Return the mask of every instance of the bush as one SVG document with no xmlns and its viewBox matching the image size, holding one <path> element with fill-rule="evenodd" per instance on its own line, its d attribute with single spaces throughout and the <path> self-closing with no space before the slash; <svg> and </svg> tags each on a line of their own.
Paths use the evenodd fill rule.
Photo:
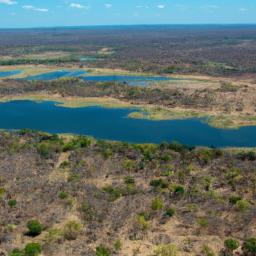
<svg viewBox="0 0 256 256">
<path fill-rule="evenodd" d="M 150 182 L 150 186 L 156 187 L 157 189 L 157 187 L 162 188 L 168 188 L 168 181 L 161 179 L 157 179 L 155 180 L 151 180 Z"/>
<path fill-rule="evenodd" d="M 153 199 L 151 206 L 152 210 L 157 211 L 157 210 L 161 210 L 164 206 L 163 202 L 161 198 L 156 197 L 156 198 Z"/>
<path fill-rule="evenodd" d="M 49 230 L 47 235 L 45 237 L 44 241 L 47 243 L 52 243 L 59 242 L 63 240 L 63 234 L 62 230 L 55 228 L 53 228 Z"/>
<path fill-rule="evenodd" d="M 77 136 L 79 137 L 76 137 L 64 145 L 63 150 L 65 152 L 81 148 L 85 148 L 90 146 L 92 141 L 91 140 L 90 138 L 82 136 Z"/>
<path fill-rule="evenodd" d="M 229 198 L 229 202 L 234 205 L 243 198 L 239 197 L 241 196 L 234 196 L 236 195 L 232 196 Z"/>
<path fill-rule="evenodd" d="M 115 188 L 112 186 L 107 186 L 103 188 L 103 191 L 107 193 L 108 193 L 109 197 L 110 202 L 111 201 L 114 201 L 118 199 L 118 198 L 122 196 L 121 190 L 119 188 Z"/>
<path fill-rule="evenodd" d="M 120 240 L 117 240 L 114 245 L 114 249 L 116 253 L 117 252 L 121 250 L 122 246 L 122 244 Z"/>
<path fill-rule="evenodd" d="M 145 215 L 143 214 L 139 214 L 137 217 L 137 221 L 139 225 L 142 230 L 147 230 L 149 227 L 149 223 L 146 219 Z"/>
<path fill-rule="evenodd" d="M 185 191 L 185 188 L 181 185 L 177 185 L 175 186 L 174 187 L 174 194 L 178 196 L 180 196 L 184 195 Z"/>
<path fill-rule="evenodd" d="M 171 244 L 166 244 L 168 245 L 161 245 L 156 248 L 154 252 L 154 256 L 179 256 L 178 251 L 175 245 Z"/>
<path fill-rule="evenodd" d="M 135 183 L 135 181 L 133 177 L 131 176 L 126 176 L 124 179 L 124 183 L 128 185 L 134 185 Z"/>
<path fill-rule="evenodd" d="M 42 249 L 41 250 L 41 245 L 37 243 L 30 243 L 28 244 L 27 244 L 24 250 L 24 255 L 27 256 L 36 256 L 40 254 Z"/>
<path fill-rule="evenodd" d="M 97 247 L 96 250 L 96 256 L 110 256 L 110 252 L 109 249 L 108 249 L 102 245 L 101 245 Z"/>
<path fill-rule="evenodd" d="M 46 142 L 42 142 L 37 145 L 37 152 L 44 158 L 50 158 L 52 154 L 61 152 L 62 150 L 62 144 L 56 141 L 48 141 Z"/>
<path fill-rule="evenodd" d="M 200 218 L 197 220 L 198 225 L 203 228 L 204 228 L 208 227 L 208 223 L 209 225 L 208 220 L 208 219 L 204 217 Z"/>
<path fill-rule="evenodd" d="M 16 249 L 12 250 L 12 252 L 10 254 L 10 256 L 24 256 L 24 255 L 23 251 L 18 249 Z"/>
<path fill-rule="evenodd" d="M 250 161 L 255 161 L 256 159 L 256 153 L 252 151 L 248 152 L 242 152 L 237 155 L 237 158 L 243 161 L 247 160 Z"/>
<path fill-rule="evenodd" d="M 176 212 L 175 208 L 168 208 L 166 211 L 166 215 L 169 217 L 173 217 L 174 216 Z"/>
<path fill-rule="evenodd" d="M 41 234 L 43 227 L 41 223 L 37 220 L 30 220 L 29 222 L 28 220 L 27 226 L 29 235 L 33 236 L 37 236 L 37 235 Z"/>
<path fill-rule="evenodd" d="M 242 248 L 244 255 L 249 256 L 255 256 L 256 254 L 256 238 L 249 238 L 251 239 L 247 239 L 244 243 L 242 247 Z"/>
<path fill-rule="evenodd" d="M 18 202 L 14 199 L 12 199 L 8 201 L 8 205 L 11 207 L 15 207 L 17 203 Z"/>
<path fill-rule="evenodd" d="M 238 200 L 235 205 L 236 209 L 239 211 L 243 212 L 247 210 L 248 210 L 250 205 L 248 201 L 244 200 Z"/>
<path fill-rule="evenodd" d="M 239 242 L 237 240 L 230 238 L 231 239 L 227 239 L 224 241 L 224 245 L 227 250 L 227 251 L 232 252 L 237 249 L 239 248 Z"/>
<path fill-rule="evenodd" d="M 68 194 L 69 196 L 68 192 L 62 191 L 61 191 L 58 196 L 60 199 L 64 199 L 68 198 Z"/>
<path fill-rule="evenodd" d="M 205 245 L 204 245 L 202 249 L 202 255 L 205 256 L 215 256 L 215 254 L 211 248 L 209 246 Z"/>
<path fill-rule="evenodd" d="M 75 221 L 69 221 L 69 222 L 65 224 L 63 234 L 64 232 L 64 235 L 65 239 L 70 240 L 75 240 L 77 237 L 81 229 L 81 224 Z"/>
</svg>

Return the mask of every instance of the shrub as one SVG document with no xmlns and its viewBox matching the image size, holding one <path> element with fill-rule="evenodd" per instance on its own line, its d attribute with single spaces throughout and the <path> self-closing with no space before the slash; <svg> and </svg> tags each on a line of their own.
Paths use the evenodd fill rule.
<svg viewBox="0 0 256 256">
<path fill-rule="evenodd" d="M 237 168 L 232 168 L 225 174 L 227 175 L 225 175 L 228 180 L 232 180 L 234 179 L 241 174 L 241 170 Z"/>
<path fill-rule="evenodd" d="M 69 196 L 68 192 L 62 191 L 61 191 L 58 196 L 60 199 L 64 199 L 68 198 L 68 194 Z"/>
<path fill-rule="evenodd" d="M 96 256 L 110 256 L 110 252 L 109 249 L 108 249 L 102 245 L 101 245 L 97 247 L 96 250 Z"/>
<path fill-rule="evenodd" d="M 83 215 L 84 220 L 89 221 L 91 221 L 97 217 L 97 213 L 95 209 L 92 207 L 91 206 L 87 201 L 86 201 L 81 204 L 80 209 Z"/>
<path fill-rule="evenodd" d="M 12 199 L 8 201 L 8 205 L 11 207 L 15 207 L 17 203 L 18 202 L 14 199 Z"/>
<path fill-rule="evenodd" d="M 2 187 L 0 187 L 0 199 L 3 198 L 3 197 L 5 193 L 5 189 Z"/>
<path fill-rule="evenodd" d="M 177 142 L 171 142 L 173 143 L 169 144 L 169 149 L 170 149 L 176 152 L 181 153 L 182 153 L 188 149 L 187 147 Z"/>
<path fill-rule="evenodd" d="M 44 239 L 46 243 L 50 243 L 59 242 L 63 239 L 63 232 L 59 229 L 55 228 L 51 228 L 53 229 L 50 229 L 45 237 L 45 239 Z"/>
<path fill-rule="evenodd" d="M 243 198 L 240 197 L 240 196 L 233 195 L 235 196 L 231 196 L 229 199 L 229 202 L 234 205 Z"/>
<path fill-rule="evenodd" d="M 37 220 L 30 220 L 29 222 L 28 220 L 27 226 L 29 235 L 33 236 L 37 236 L 37 235 L 41 234 L 43 227 L 41 223 Z"/>
<path fill-rule="evenodd" d="M 157 179 L 155 180 L 151 180 L 150 182 L 150 186 L 162 188 L 168 188 L 168 181 L 161 179 Z"/>
<path fill-rule="evenodd" d="M 133 184 L 131 185 L 135 184 L 135 181 L 133 177 L 131 176 L 126 176 L 124 179 L 124 183 L 128 185 L 130 185 Z"/>
<path fill-rule="evenodd" d="M 124 169 L 126 169 L 128 171 L 132 171 L 135 167 L 135 163 L 131 160 L 127 159 L 125 160 L 124 160 L 123 164 L 122 164 Z"/>
<path fill-rule="evenodd" d="M 118 198 L 122 196 L 121 191 L 119 188 L 115 188 L 112 186 L 107 186 L 103 188 L 103 191 L 107 193 L 108 193 L 109 197 L 110 202 L 111 201 L 114 201 L 118 199 Z"/>
<path fill-rule="evenodd" d="M 144 214 L 139 214 L 137 217 L 137 221 L 139 225 L 139 227 L 143 230 L 147 230 L 149 227 L 149 223 L 146 219 Z"/>
<path fill-rule="evenodd" d="M 18 249 L 16 249 L 12 250 L 12 252 L 10 254 L 10 256 L 24 256 L 24 255 L 23 251 Z"/>
<path fill-rule="evenodd" d="M 156 197 L 156 198 L 153 199 L 151 206 L 152 210 L 157 211 L 157 210 L 161 210 L 164 206 L 163 202 L 161 198 Z"/>
<path fill-rule="evenodd" d="M 185 191 L 185 188 L 181 185 L 178 185 L 174 186 L 174 194 L 178 196 L 184 195 Z"/>
<path fill-rule="evenodd" d="M 117 240 L 114 245 L 114 250 L 117 252 L 121 250 L 122 246 L 121 241 L 119 240 Z"/>
<path fill-rule="evenodd" d="M 197 220 L 198 225 L 203 228 L 204 228 L 208 227 L 208 223 L 209 225 L 208 220 L 208 219 L 204 217 L 200 218 Z"/>
<path fill-rule="evenodd" d="M 24 250 L 24 255 L 27 256 L 36 256 L 40 254 L 41 252 L 41 245 L 37 243 L 31 243 L 27 244 Z"/>
<path fill-rule="evenodd" d="M 236 209 L 239 211 L 243 212 L 247 210 L 248 210 L 250 205 L 248 201 L 241 199 L 243 200 L 238 200 L 235 205 Z"/>
<path fill-rule="evenodd" d="M 42 142 L 37 145 L 37 150 L 40 155 L 44 158 L 49 158 L 53 153 L 57 153 L 62 151 L 62 147 L 61 143 L 59 143 L 55 141 L 49 141 L 45 142 Z"/>
<path fill-rule="evenodd" d="M 209 246 L 205 245 L 204 245 L 202 249 L 202 255 L 205 256 L 215 256 L 215 254 L 211 248 Z"/>
<path fill-rule="evenodd" d="M 174 216 L 176 212 L 175 208 L 168 208 L 166 211 L 166 215 L 169 217 L 173 217 Z"/>
<path fill-rule="evenodd" d="M 171 244 L 166 244 L 168 245 L 161 245 L 156 248 L 154 252 L 154 256 L 178 256 L 179 254 L 177 249 L 175 245 Z"/>
<path fill-rule="evenodd" d="M 69 222 L 65 224 L 63 232 L 64 234 L 65 239 L 70 240 L 75 240 L 77 237 L 81 229 L 81 224 L 75 221 L 69 221 Z"/>
<path fill-rule="evenodd" d="M 256 238 L 250 238 L 246 240 L 243 244 L 242 248 L 244 255 L 249 256 L 255 256 L 256 254 Z"/>
<path fill-rule="evenodd" d="M 90 146 L 92 141 L 91 140 L 90 138 L 83 136 L 78 136 L 74 138 L 70 141 L 64 145 L 63 150 L 65 152 L 81 148 L 85 148 Z"/>
<path fill-rule="evenodd" d="M 243 161 L 247 160 L 250 161 L 255 161 L 256 159 L 256 153 L 252 151 L 248 152 L 240 152 L 237 156 L 237 158 Z"/>
<path fill-rule="evenodd" d="M 239 242 L 237 240 L 230 238 L 231 239 L 227 239 L 224 241 L 224 245 L 226 249 L 228 252 L 232 252 L 237 249 L 239 248 Z"/>
</svg>

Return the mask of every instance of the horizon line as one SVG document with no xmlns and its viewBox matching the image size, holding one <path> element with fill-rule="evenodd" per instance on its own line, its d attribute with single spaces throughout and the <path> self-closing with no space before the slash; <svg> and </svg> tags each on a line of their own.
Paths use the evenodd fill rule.
<svg viewBox="0 0 256 256">
<path fill-rule="evenodd" d="M 28 26 L 20 27 L 0 27 L 0 30 L 10 30 L 35 29 L 46 29 L 71 28 L 84 28 L 103 27 L 128 27 L 153 26 L 202 26 L 256 26 L 256 23 L 169 23 L 166 24 L 164 23 L 162 24 L 105 24 L 85 25 L 66 25 L 60 26 L 62 25 L 50 26 L 44 26 L 26 27 Z"/>
</svg>

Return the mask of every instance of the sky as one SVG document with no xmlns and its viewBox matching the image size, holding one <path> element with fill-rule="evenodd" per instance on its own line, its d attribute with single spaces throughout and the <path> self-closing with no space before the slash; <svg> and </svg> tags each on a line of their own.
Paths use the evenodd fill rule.
<svg viewBox="0 0 256 256">
<path fill-rule="evenodd" d="M 67 26 L 109 25 L 157 24 L 256 24 L 256 0 L 0 0 L 0 28 L 46 27 Z"/>
</svg>

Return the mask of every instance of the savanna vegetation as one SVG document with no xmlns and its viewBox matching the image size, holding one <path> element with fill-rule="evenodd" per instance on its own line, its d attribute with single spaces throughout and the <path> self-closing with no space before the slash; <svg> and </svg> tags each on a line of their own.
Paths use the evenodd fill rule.
<svg viewBox="0 0 256 256">
<path fill-rule="evenodd" d="M 175 143 L 163 143 L 159 145 L 144 145 L 99 141 L 87 137 L 51 135 L 45 133 L 23 130 L 15 132 L 0 132 L 0 217 L 0 246 L 2 255 L 20 256 L 53 255 L 146 255 L 150 256 L 195 255 L 255 255 L 256 242 L 255 233 L 255 199 L 256 193 L 255 184 L 256 178 L 255 174 L 256 152 L 246 150 L 220 150 L 212 148 L 191 148 Z"/>
<path fill-rule="evenodd" d="M 245 26 L 146 26 L 124 27 L 92 28 L 62 28 L 56 29 L 0 30 L 0 53 L 1 59 L 0 64 L 4 65 L 32 63 L 35 64 L 41 63 L 46 64 L 79 63 L 79 57 L 86 56 L 98 57 L 94 61 L 85 64 L 94 67 L 122 68 L 133 71 L 169 74 L 178 73 L 199 73 L 215 75 L 235 76 L 248 73 L 252 74 L 255 73 L 256 60 L 255 35 L 255 26 L 251 25 Z M 28 54 L 41 54 L 45 52 L 57 52 L 61 51 L 67 55 L 66 57 L 46 59 L 37 58 L 31 59 Z"/>
</svg>

